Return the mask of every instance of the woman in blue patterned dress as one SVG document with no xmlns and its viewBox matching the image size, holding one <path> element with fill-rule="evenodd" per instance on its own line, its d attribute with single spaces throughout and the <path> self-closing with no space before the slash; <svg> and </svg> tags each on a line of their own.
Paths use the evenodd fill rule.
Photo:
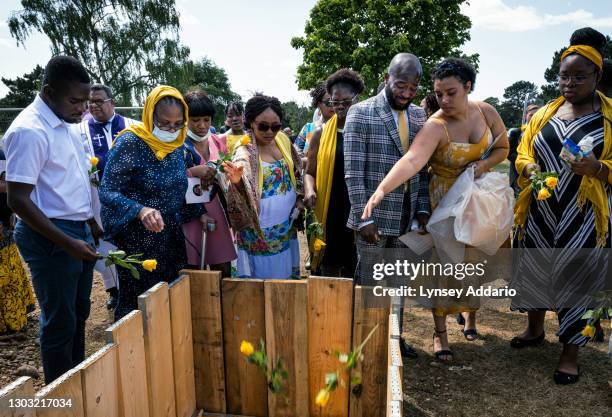
<svg viewBox="0 0 612 417">
<path fill-rule="evenodd" d="M 126 268 L 117 268 L 119 277 L 119 299 L 115 314 L 116 321 L 137 307 L 137 296 L 159 282 L 174 280 L 186 263 L 186 253 L 181 224 L 203 214 L 202 204 L 186 206 L 185 201 L 187 178 L 183 152 L 188 110 L 180 92 L 169 86 L 158 86 L 147 97 L 143 112 L 143 122 L 129 127 L 120 133 L 110 151 L 100 189 L 101 211 L 103 226 L 107 237 L 120 249 L 129 254 L 143 253 L 143 259 L 157 259 L 157 269 L 151 272 L 142 270 L 139 266 L 140 279 L 134 279 Z"/>
<path fill-rule="evenodd" d="M 293 217 L 303 209 L 303 187 L 300 173 L 301 169 L 299 156 L 287 136 L 280 132 L 283 112 L 278 98 L 256 95 L 247 102 L 245 108 L 245 119 L 250 132 L 250 140 L 248 144 L 237 148 L 232 161 L 224 164 L 226 174 L 231 184 L 228 193 L 228 212 L 233 228 L 237 231 L 238 255 L 238 274 L 241 277 L 287 279 L 299 277 L 300 258 L 296 230 L 293 224 Z"/>
</svg>

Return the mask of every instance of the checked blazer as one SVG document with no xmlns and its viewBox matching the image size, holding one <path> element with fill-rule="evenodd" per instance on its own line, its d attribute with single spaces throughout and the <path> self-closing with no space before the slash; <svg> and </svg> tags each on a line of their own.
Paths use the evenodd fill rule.
<svg viewBox="0 0 612 417">
<path fill-rule="evenodd" d="M 393 113 L 383 90 L 377 95 L 354 105 L 349 110 L 344 129 L 344 149 L 345 175 L 351 206 L 347 227 L 357 230 L 366 223 L 360 219 L 366 203 L 385 176 L 404 154 Z M 400 230 L 404 193 L 404 187 L 398 187 L 386 196 L 374 210 L 372 219 L 377 226 L 379 233 L 386 236 L 401 236 L 406 230 Z M 417 212 L 430 214 L 429 191 L 429 176 L 426 165 L 420 172 L 409 180 L 410 212 L 408 226 Z M 422 108 L 411 104 L 408 109 L 409 121 L 409 145 L 426 121 L 426 114 Z"/>
</svg>

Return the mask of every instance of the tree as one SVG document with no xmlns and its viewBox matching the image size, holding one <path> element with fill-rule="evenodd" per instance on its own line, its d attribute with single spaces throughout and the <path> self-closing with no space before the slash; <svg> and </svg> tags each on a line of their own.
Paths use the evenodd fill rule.
<svg viewBox="0 0 612 417">
<path fill-rule="evenodd" d="M 491 105 L 497 109 L 499 112 L 500 103 L 499 99 L 495 97 L 489 97 L 483 100 L 483 101 Z"/>
<path fill-rule="evenodd" d="M 536 100 L 539 96 L 538 88 L 534 83 L 522 80 L 514 83 L 505 89 L 503 96 L 505 100 L 500 107 L 502 118 L 507 127 L 520 126 L 522 119 L 525 103 L 531 100 Z"/>
<path fill-rule="evenodd" d="M 295 101 L 290 101 L 288 102 L 282 103 L 282 106 L 285 117 L 284 124 L 292 129 L 295 134 L 298 134 L 301 129 L 307 122 L 312 120 L 313 111 L 308 107 L 298 105 Z"/>
<path fill-rule="evenodd" d="M 34 99 L 36 95 L 41 89 L 42 78 L 45 70 L 38 64 L 31 72 L 25 74 L 21 77 L 16 77 L 15 79 L 1 78 L 2 82 L 10 89 L 6 96 L 0 99 L 0 107 L 24 107 L 30 104 Z"/>
<path fill-rule="evenodd" d="M 309 89 L 338 69 L 345 67 L 359 72 L 365 80 L 367 94 L 374 95 L 392 57 L 398 52 L 411 52 L 418 56 L 423 64 L 425 75 L 422 80 L 424 87 L 423 94 L 433 89 L 428 75 L 430 69 L 445 56 L 462 56 L 458 48 L 470 39 L 471 20 L 460 12 L 460 6 L 466 0 L 433 1 L 429 0 L 319 0 L 311 11 L 305 26 L 305 37 L 294 37 L 291 41 L 292 48 L 303 49 L 303 63 L 297 68 L 297 81 L 300 89 Z M 473 64 L 478 64 L 478 55 L 468 57 Z"/>
<path fill-rule="evenodd" d="M 149 88 L 181 73 L 182 64 L 189 55 L 189 48 L 180 45 L 178 38 L 179 19 L 174 0 L 23 0 L 21 10 L 12 12 L 8 20 L 9 31 L 19 45 L 25 46 L 25 42 L 32 32 L 36 31 L 45 34 L 50 40 L 52 54 L 64 53 L 79 59 L 87 68 L 94 82 L 99 82 L 113 87 L 121 104 L 129 104 L 134 97 L 141 99 Z"/>
<path fill-rule="evenodd" d="M 562 54 L 568 47 L 564 47 L 554 53 L 552 60 L 551 66 L 545 70 L 544 77 L 547 83 L 541 87 L 542 89 L 542 99 L 545 103 L 549 101 L 557 98 L 560 94 L 558 86 L 557 76 L 559 72 L 560 62 L 560 58 Z M 606 43 L 603 49 L 603 56 L 604 58 L 612 59 L 612 38 L 606 35 Z"/>
<path fill-rule="evenodd" d="M 218 66 L 208 57 L 204 57 L 199 61 L 195 63 L 190 61 L 184 64 L 183 73 L 186 74 L 185 79 L 179 80 L 172 84 L 178 88 L 182 93 L 195 88 L 205 90 L 215 105 L 216 112 L 213 122 L 214 126 L 219 126 L 223 124 L 225 117 L 224 111 L 227 104 L 233 101 L 240 101 L 241 97 L 231 89 L 228 77 L 224 69 Z"/>
</svg>

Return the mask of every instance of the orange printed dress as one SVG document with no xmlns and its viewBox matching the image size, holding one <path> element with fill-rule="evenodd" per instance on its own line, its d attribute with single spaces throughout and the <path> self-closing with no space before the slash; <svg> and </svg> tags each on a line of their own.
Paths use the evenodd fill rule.
<svg viewBox="0 0 612 417">
<path fill-rule="evenodd" d="M 430 167 L 429 196 L 432 211 L 436 208 L 442 199 L 469 164 L 479 160 L 492 142 L 492 134 L 482 110 L 478 107 L 487 127 L 481 139 L 476 144 L 452 141 L 447 129 L 446 122 L 433 116 L 430 120 L 443 126 L 446 138 L 446 142 L 438 147 L 429 161 Z M 460 297 L 434 297 L 424 300 L 425 306 L 436 309 L 436 315 L 453 314 L 468 311 L 476 311 L 480 305 L 478 297 L 464 295 Z M 463 288 L 465 294 L 468 286 L 478 287 L 479 283 L 465 279 L 457 280 L 451 277 L 437 277 L 428 279 L 423 284 L 429 287 L 440 288 Z M 464 262 L 471 262 L 467 257 Z"/>
</svg>

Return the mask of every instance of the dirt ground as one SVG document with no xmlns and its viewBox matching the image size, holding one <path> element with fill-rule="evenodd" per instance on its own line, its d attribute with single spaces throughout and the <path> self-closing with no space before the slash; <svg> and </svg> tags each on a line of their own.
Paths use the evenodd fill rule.
<svg viewBox="0 0 612 417">
<path fill-rule="evenodd" d="M 482 339 L 469 343 L 461 334 L 461 328 L 449 317 L 448 323 L 449 341 L 455 354 L 454 363 L 442 365 L 436 362 L 432 352 L 432 340 L 433 326 L 430 312 L 420 308 L 407 308 L 404 319 L 405 337 L 419 353 L 418 359 L 404 359 L 404 416 L 418 416 L 610 416 L 612 408 L 612 368 L 610 358 L 606 355 L 608 343 L 591 343 L 580 352 L 581 374 L 579 383 L 566 387 L 556 386 L 552 380 L 560 349 L 555 336 L 557 321 L 554 314 L 549 313 L 546 318 L 546 342 L 539 347 L 517 350 L 509 348 L 509 340 L 516 334 L 522 331 L 526 321 L 525 315 L 509 311 L 507 299 L 484 304 L 478 314 L 478 329 Z M 30 313 L 27 327 L 19 338 L 0 340 L 0 388 L 15 379 L 15 371 L 22 365 L 31 365 L 40 370 L 41 378 L 35 380 L 36 390 L 43 385 L 39 348 L 37 343 L 38 311 Z M 100 278 L 96 273 L 92 295 L 92 308 L 87 327 L 87 356 L 106 344 L 105 330 L 112 322 L 112 315 L 105 307 L 107 297 Z M 610 322 L 605 320 L 606 342 L 610 334 Z"/>
</svg>

